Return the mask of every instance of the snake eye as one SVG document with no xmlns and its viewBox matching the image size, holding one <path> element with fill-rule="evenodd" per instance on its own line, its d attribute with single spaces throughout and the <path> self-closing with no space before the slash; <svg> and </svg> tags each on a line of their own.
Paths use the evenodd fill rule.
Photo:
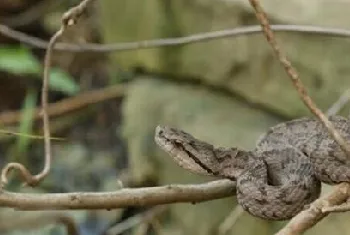
<svg viewBox="0 0 350 235">
<path fill-rule="evenodd" d="M 305 150 L 301 150 L 301 151 L 305 156 L 309 157 L 309 155 Z"/>
</svg>

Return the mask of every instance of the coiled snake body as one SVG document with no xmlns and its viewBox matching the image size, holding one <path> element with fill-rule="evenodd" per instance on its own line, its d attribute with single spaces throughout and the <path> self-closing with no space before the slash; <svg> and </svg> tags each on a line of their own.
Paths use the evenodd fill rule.
<svg viewBox="0 0 350 235">
<path fill-rule="evenodd" d="M 197 139 L 185 132 L 174 128 L 160 126 L 156 127 L 155 139 L 156 143 L 171 156 L 182 167 L 197 173 L 213 175 L 231 179 L 237 181 L 237 199 L 239 204 L 252 215 L 271 220 L 283 220 L 291 218 L 299 212 L 307 205 L 319 197 L 321 186 L 321 181 L 330 184 L 345 182 L 350 182 L 350 160 L 331 137 L 323 125 L 317 120 L 310 118 L 302 118 L 276 125 L 268 130 L 258 141 L 254 150 L 247 151 L 236 148 L 216 148 L 212 145 Z M 346 140 L 350 140 L 350 121 L 343 117 L 336 116 L 329 118 L 335 127 Z"/>
</svg>

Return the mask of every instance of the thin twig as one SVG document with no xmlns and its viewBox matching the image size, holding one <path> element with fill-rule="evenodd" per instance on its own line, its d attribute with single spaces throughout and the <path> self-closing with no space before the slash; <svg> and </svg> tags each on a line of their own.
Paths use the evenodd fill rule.
<svg viewBox="0 0 350 235">
<path fill-rule="evenodd" d="M 144 222 L 143 224 L 141 224 L 135 229 L 134 234 L 137 235 L 147 235 L 148 230 L 149 232 L 150 225 L 149 223 L 145 224 Z"/>
<path fill-rule="evenodd" d="M 57 50 L 79 52 L 94 52 L 98 53 L 113 52 L 119 51 L 118 52 L 141 49 L 147 49 L 161 47 L 183 45 L 220 39 L 222 38 L 235 37 L 244 35 L 262 33 L 262 28 L 256 24 L 251 26 L 246 26 L 223 30 L 194 34 L 183 37 L 167 38 L 141 41 L 120 43 L 104 44 L 104 45 L 92 43 L 81 44 L 63 43 L 56 43 L 54 49 Z M 337 37 L 350 37 L 350 30 L 345 29 L 305 25 L 271 25 L 271 30 L 278 32 L 296 32 L 328 36 Z M 6 36 L 21 42 L 29 46 L 41 49 L 46 49 L 48 45 L 48 42 L 39 38 L 28 35 L 0 24 L 0 33 Z"/>
<path fill-rule="evenodd" d="M 164 232 L 162 228 L 162 226 L 160 222 L 160 218 L 159 217 L 155 217 L 147 224 L 151 225 L 151 226 L 153 229 L 155 235 L 160 235 L 165 234 L 162 232 Z M 146 235 L 146 233 L 144 234 Z"/>
<path fill-rule="evenodd" d="M 119 84 L 95 90 L 87 91 L 76 96 L 67 98 L 58 102 L 49 104 L 47 109 L 49 117 L 54 117 L 83 108 L 83 107 L 100 102 L 110 99 L 123 96 L 127 87 L 127 86 Z M 20 120 L 22 113 L 21 111 L 7 111 L 9 112 L 0 113 L 0 125 L 8 125 L 18 123 Z M 35 120 L 41 117 L 40 113 L 41 109 L 35 109 L 33 112 L 33 119 Z"/>
<path fill-rule="evenodd" d="M 32 175 L 26 167 L 19 163 L 10 163 L 5 166 L 2 170 L 1 175 L 1 186 L 4 187 L 8 182 L 7 175 L 11 170 L 16 169 L 20 172 L 21 176 L 25 183 L 25 184 L 33 187 L 35 186 L 48 175 L 51 167 L 51 145 L 49 120 L 48 111 L 48 93 L 49 73 L 51 65 L 51 59 L 54 45 L 66 29 L 71 26 L 76 24 L 77 21 L 84 11 L 89 3 L 94 0 L 83 0 L 80 4 L 70 9 L 63 15 L 61 28 L 52 36 L 49 42 L 47 50 L 45 55 L 43 77 L 42 93 L 42 97 L 41 101 L 42 107 L 43 127 L 44 133 L 44 141 L 45 159 L 44 166 L 41 172 L 36 175 Z"/>
<path fill-rule="evenodd" d="M 185 185 L 170 185 L 155 187 L 133 188 L 126 188 L 112 192 L 87 192 L 36 194 L 32 193 L 15 193 L 4 191 L 0 194 L 0 207 L 8 207 L 20 210 L 64 210 L 68 209 L 73 210 L 104 209 L 109 209 L 124 208 L 130 206 L 149 206 L 174 203 L 193 203 L 207 201 L 231 196 L 235 195 L 236 183 L 230 180 L 224 179 L 201 184 Z"/>
<path fill-rule="evenodd" d="M 340 145 L 341 149 L 345 152 L 348 157 L 350 157 L 350 147 L 334 127 L 334 126 L 322 112 L 314 103 L 311 98 L 308 94 L 296 70 L 286 56 L 282 51 L 277 43 L 273 32 L 269 24 L 266 14 L 263 9 L 260 5 L 258 0 L 249 0 L 255 11 L 257 19 L 259 20 L 265 36 L 268 42 L 271 46 L 275 54 L 283 66 L 285 70 L 299 94 L 300 97 L 308 108 L 324 125 L 336 142 Z"/>
<path fill-rule="evenodd" d="M 43 139 L 43 136 L 39 135 L 29 134 L 22 133 L 8 130 L 4 130 L 0 129 L 0 135 L 12 136 L 16 137 L 20 136 L 21 137 L 27 138 L 40 140 Z M 65 140 L 64 138 L 56 137 L 51 137 L 51 139 L 57 141 L 61 141 Z"/>
<path fill-rule="evenodd" d="M 51 167 L 51 146 L 50 131 L 48 111 L 48 95 L 49 73 L 51 66 L 51 58 L 54 45 L 61 36 L 65 29 L 65 25 L 59 29 L 50 40 L 48 48 L 46 52 L 44 63 L 44 69 L 42 89 L 42 93 L 41 97 L 42 97 L 41 103 L 42 107 L 43 127 L 44 135 L 44 144 L 45 154 L 44 167 L 42 171 L 35 176 L 35 183 L 29 186 L 34 186 L 47 176 Z"/>
<path fill-rule="evenodd" d="M 270 26 L 267 17 L 258 0 L 249 0 L 256 13 L 256 16 L 260 23 L 267 41 L 271 46 L 274 52 L 286 71 L 304 103 L 309 109 L 324 125 L 335 140 L 340 146 L 349 158 L 350 156 L 350 149 L 346 142 L 336 130 L 332 124 L 323 113 L 319 110 L 310 97 L 309 97 L 305 88 L 301 81 L 297 72 L 278 45 Z M 328 214 L 328 213 L 322 211 L 323 208 L 340 204 L 344 202 L 349 196 L 350 187 L 348 183 L 342 183 L 335 188 L 334 191 L 324 198 L 323 199 L 319 199 L 312 203 L 309 209 L 301 212 L 297 215 L 281 230 L 276 234 L 281 235 L 294 235 L 302 233 L 314 225 Z"/>
<path fill-rule="evenodd" d="M 242 207 L 239 205 L 237 205 L 232 211 L 219 226 L 218 230 L 218 234 L 220 235 L 224 235 L 228 234 L 231 229 L 233 228 L 237 221 L 242 215 L 244 211 Z"/>
<path fill-rule="evenodd" d="M 167 207 L 165 206 L 157 206 L 145 212 L 140 214 L 138 214 L 125 220 L 120 223 L 117 224 L 111 228 L 105 233 L 108 235 L 117 235 L 121 234 L 130 229 L 142 223 L 146 223 L 153 219 L 154 217 L 158 216 L 164 212 Z"/>
<path fill-rule="evenodd" d="M 328 205 L 326 205 L 326 206 L 322 208 L 322 212 L 326 213 L 327 212 L 345 212 L 350 211 L 350 206 L 349 197 L 346 202 L 342 204 L 338 205 L 332 205 L 334 206 Z M 350 187 L 349 188 L 350 190 Z"/>
<path fill-rule="evenodd" d="M 327 111 L 327 116 L 331 116 L 335 115 L 349 102 L 350 98 L 350 89 L 349 89 L 345 91 L 339 98 Z"/>
</svg>

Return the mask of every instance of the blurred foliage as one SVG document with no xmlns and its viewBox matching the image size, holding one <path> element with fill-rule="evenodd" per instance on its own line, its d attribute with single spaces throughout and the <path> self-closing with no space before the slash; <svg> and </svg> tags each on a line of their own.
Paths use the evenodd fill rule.
<svg viewBox="0 0 350 235">
<path fill-rule="evenodd" d="M 31 134 L 33 125 L 33 117 L 34 109 L 36 105 L 36 91 L 29 89 L 27 93 L 23 104 L 21 120 L 19 127 L 19 133 L 26 134 Z M 17 152 L 16 156 L 21 155 L 27 152 L 29 146 L 31 141 L 31 139 L 26 136 L 19 136 L 17 139 L 16 148 L 16 152 Z"/>
<path fill-rule="evenodd" d="M 35 75 L 35 77 L 41 77 L 43 68 L 39 61 L 35 58 L 27 48 L 21 47 L 0 47 L 0 69 L 5 71 L 9 73 L 20 75 Z M 79 86 L 75 82 L 73 78 L 67 73 L 60 69 L 56 68 L 52 68 L 50 71 L 50 80 L 49 85 L 51 89 L 62 92 L 66 94 L 71 95 L 76 94 L 79 90 Z"/>
</svg>

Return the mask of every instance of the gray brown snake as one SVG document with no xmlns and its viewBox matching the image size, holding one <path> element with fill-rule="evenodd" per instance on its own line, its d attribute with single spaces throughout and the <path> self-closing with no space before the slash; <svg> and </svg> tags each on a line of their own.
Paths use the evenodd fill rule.
<svg viewBox="0 0 350 235">
<path fill-rule="evenodd" d="M 255 149 L 247 151 L 236 148 L 216 148 L 210 144 L 195 138 L 186 132 L 170 127 L 160 126 L 156 127 L 155 142 L 164 150 L 182 167 L 193 172 L 227 178 L 237 181 L 237 201 L 247 211 L 253 215 L 262 218 L 272 220 L 283 220 L 291 218 L 320 196 L 321 182 L 332 184 L 343 182 L 350 182 L 350 160 L 331 137 L 323 125 L 319 121 L 312 118 L 302 118 L 279 124 L 269 129 L 257 142 Z M 329 118 L 335 127 L 346 140 L 350 140 L 350 119 L 338 116 Z"/>
</svg>

